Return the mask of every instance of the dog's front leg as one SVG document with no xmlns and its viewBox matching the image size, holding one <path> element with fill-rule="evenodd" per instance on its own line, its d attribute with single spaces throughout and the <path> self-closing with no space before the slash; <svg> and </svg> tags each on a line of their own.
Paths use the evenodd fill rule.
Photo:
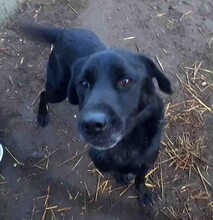
<svg viewBox="0 0 213 220">
<path fill-rule="evenodd" d="M 153 205 L 153 197 L 151 192 L 146 188 L 145 183 L 145 177 L 149 169 L 152 167 L 156 160 L 158 156 L 159 152 L 161 136 L 161 134 L 164 122 L 159 122 L 156 134 L 155 135 L 152 139 L 150 146 L 144 155 L 144 163 L 141 167 L 141 172 L 138 174 L 137 175 L 135 179 L 135 185 L 138 192 L 138 196 L 140 205 L 144 204 L 147 205 Z"/>
<path fill-rule="evenodd" d="M 143 172 L 138 175 L 136 175 L 135 180 L 135 186 L 138 193 L 138 198 L 139 204 L 140 206 L 145 205 L 153 205 L 153 197 L 151 192 L 146 188 L 145 183 L 145 176 L 148 170 L 148 168 L 145 168 L 143 171 Z"/>
</svg>

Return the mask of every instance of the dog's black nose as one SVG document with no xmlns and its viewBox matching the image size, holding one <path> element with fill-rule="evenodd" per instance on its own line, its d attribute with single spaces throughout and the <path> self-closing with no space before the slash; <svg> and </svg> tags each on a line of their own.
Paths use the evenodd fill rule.
<svg viewBox="0 0 213 220">
<path fill-rule="evenodd" d="M 83 114 L 83 115 L 81 119 L 80 125 L 83 131 L 84 132 L 89 135 L 95 135 L 102 132 L 106 129 L 107 125 L 107 118 L 106 114 L 105 114 L 101 112 L 90 112 Z"/>
</svg>

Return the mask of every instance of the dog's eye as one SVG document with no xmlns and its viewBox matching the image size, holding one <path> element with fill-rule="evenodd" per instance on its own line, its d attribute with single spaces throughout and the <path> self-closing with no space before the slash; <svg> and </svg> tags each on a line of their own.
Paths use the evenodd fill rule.
<svg viewBox="0 0 213 220">
<path fill-rule="evenodd" d="M 119 80 L 118 84 L 120 88 L 126 88 L 130 87 L 133 83 L 133 80 L 129 78 L 125 78 L 120 80 Z"/>
<path fill-rule="evenodd" d="M 78 84 L 83 88 L 86 89 L 90 88 L 89 87 L 89 83 L 87 81 L 83 80 Z"/>
</svg>

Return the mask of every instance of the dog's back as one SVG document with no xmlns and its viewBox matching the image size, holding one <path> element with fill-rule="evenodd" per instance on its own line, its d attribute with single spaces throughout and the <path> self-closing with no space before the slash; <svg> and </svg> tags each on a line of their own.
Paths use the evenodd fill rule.
<svg viewBox="0 0 213 220">
<path fill-rule="evenodd" d="M 79 54 L 79 57 L 87 56 L 95 52 L 100 51 L 106 49 L 105 45 L 101 42 L 99 38 L 92 31 L 85 29 L 78 29 L 76 28 L 64 29 L 53 27 L 38 25 L 31 23 L 24 23 L 20 25 L 20 30 L 25 33 L 28 38 L 42 42 L 52 44 L 54 44 L 54 49 L 57 50 L 57 55 L 60 56 L 60 55 L 66 58 L 66 54 L 67 55 L 73 54 L 77 60 Z"/>
</svg>

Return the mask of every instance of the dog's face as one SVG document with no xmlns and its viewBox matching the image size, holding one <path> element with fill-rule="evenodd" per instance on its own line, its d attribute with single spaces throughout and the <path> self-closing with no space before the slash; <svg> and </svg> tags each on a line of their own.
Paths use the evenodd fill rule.
<svg viewBox="0 0 213 220">
<path fill-rule="evenodd" d="M 78 60 L 74 65 L 72 69 L 72 76 L 68 90 L 68 95 L 69 101 L 73 104 L 78 104 L 80 110 L 79 129 L 86 142 L 99 149 L 106 149 L 111 148 L 117 144 L 124 136 L 136 117 L 138 113 L 144 109 L 149 100 L 149 97 L 155 94 L 152 78 L 156 77 L 160 87 L 164 91 L 168 93 L 171 92 L 171 89 L 169 81 L 156 67 L 152 61 L 142 55 L 134 54 L 129 52 L 117 50 L 106 50 L 106 51 L 95 53 L 89 57 Z"/>
</svg>

